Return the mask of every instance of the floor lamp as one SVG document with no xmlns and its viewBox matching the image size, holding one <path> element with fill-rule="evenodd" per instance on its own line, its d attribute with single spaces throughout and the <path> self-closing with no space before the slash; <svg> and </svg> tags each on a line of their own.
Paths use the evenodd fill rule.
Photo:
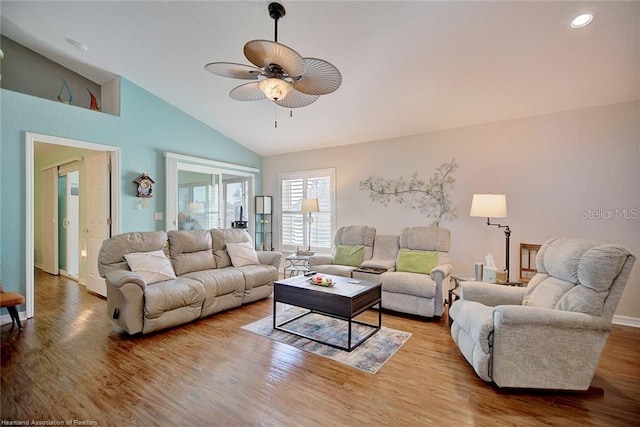
<svg viewBox="0 0 640 427">
<path fill-rule="evenodd" d="M 470 216 L 475 217 L 487 217 L 487 225 L 494 226 L 501 228 L 505 228 L 505 237 L 506 245 L 505 252 L 506 254 L 505 267 L 507 271 L 507 281 L 510 281 L 510 260 L 509 256 L 510 240 L 511 231 L 508 225 L 503 225 L 491 222 L 490 218 L 502 218 L 507 217 L 506 195 L 502 194 L 473 194 Z"/>
<path fill-rule="evenodd" d="M 308 251 L 311 251 L 310 247 L 311 237 L 311 230 L 312 224 L 314 220 L 312 216 L 312 212 L 319 212 L 319 204 L 317 198 L 308 198 L 302 200 L 301 211 L 308 214 L 307 220 L 308 224 Z"/>
</svg>

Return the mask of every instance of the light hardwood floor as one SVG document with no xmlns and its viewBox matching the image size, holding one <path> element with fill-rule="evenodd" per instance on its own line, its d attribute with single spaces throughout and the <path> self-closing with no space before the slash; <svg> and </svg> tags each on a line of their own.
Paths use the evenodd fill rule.
<svg viewBox="0 0 640 427">
<path fill-rule="evenodd" d="M 2 325 L 1 344 L 1 396 L 0 421 L 27 420 L 94 421 L 103 426 L 281 426 L 420 425 L 607 426 L 640 425 L 640 329 L 614 326 L 592 385 L 604 389 L 604 394 L 505 392 L 479 379 L 454 345 L 449 334 L 446 316 L 434 323 L 383 313 L 383 325 L 414 334 L 375 376 L 245 331 L 241 326 L 271 314 L 271 298 L 153 335 L 130 337 L 120 332 L 108 319 L 105 300 L 90 294 L 75 282 L 36 271 L 36 317 L 25 322 L 22 332 Z"/>
</svg>

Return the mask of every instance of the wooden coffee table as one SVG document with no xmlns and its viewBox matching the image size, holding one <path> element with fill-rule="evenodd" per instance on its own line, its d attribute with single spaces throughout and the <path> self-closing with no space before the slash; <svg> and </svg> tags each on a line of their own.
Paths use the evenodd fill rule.
<svg viewBox="0 0 640 427">
<path fill-rule="evenodd" d="M 357 283 L 350 283 L 355 280 L 345 277 L 324 275 L 333 278 L 334 287 L 325 287 L 311 284 L 309 278 L 304 276 L 298 276 L 274 282 L 273 311 L 273 328 L 290 333 L 340 349 L 350 352 L 364 342 L 381 328 L 381 310 L 378 310 L 378 325 L 353 320 L 357 316 L 381 302 L 381 285 L 362 280 Z M 310 336 L 305 335 L 286 329 L 284 325 L 311 313 L 316 313 L 348 321 L 348 331 L 347 346 L 342 346 L 322 341 Z M 278 302 L 308 309 L 308 311 L 278 324 L 276 320 L 276 306 Z M 371 331 L 352 344 L 352 323 L 373 327 Z"/>
</svg>

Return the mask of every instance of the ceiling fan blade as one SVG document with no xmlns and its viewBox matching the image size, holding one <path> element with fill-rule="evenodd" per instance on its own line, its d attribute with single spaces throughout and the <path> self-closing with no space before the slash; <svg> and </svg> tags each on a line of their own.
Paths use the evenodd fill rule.
<svg viewBox="0 0 640 427">
<path fill-rule="evenodd" d="M 303 107 L 309 105 L 317 100 L 320 97 L 316 95 L 309 95 L 298 91 L 294 87 L 287 95 L 283 100 L 273 101 L 279 106 L 287 108 L 298 108 Z"/>
<path fill-rule="evenodd" d="M 294 50 L 282 44 L 266 40 L 253 40 L 246 43 L 244 47 L 244 53 L 248 60 L 259 68 L 263 68 L 267 67 L 271 64 L 278 64 L 290 77 L 299 76 L 305 73 L 306 66 L 304 59 Z"/>
<path fill-rule="evenodd" d="M 304 58 L 306 65 L 306 70 L 301 79 L 293 83 L 295 89 L 305 94 L 312 95 L 325 95 L 333 92 L 339 88 L 342 81 L 342 77 L 340 72 L 335 66 L 328 62 L 317 58 Z"/>
<path fill-rule="evenodd" d="M 264 94 L 260 89 L 257 82 L 252 82 L 238 86 L 231 90 L 229 94 L 232 99 L 240 101 L 253 101 L 260 100 L 266 98 Z"/>
<path fill-rule="evenodd" d="M 253 66 L 234 63 L 222 62 L 215 62 L 204 65 L 205 70 L 217 75 L 233 78 L 240 79 L 257 80 L 259 76 L 263 74 L 263 70 Z"/>
</svg>

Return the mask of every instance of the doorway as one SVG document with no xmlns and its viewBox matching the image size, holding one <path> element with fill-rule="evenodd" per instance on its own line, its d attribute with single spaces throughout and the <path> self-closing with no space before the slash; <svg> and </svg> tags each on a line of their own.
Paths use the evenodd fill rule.
<svg viewBox="0 0 640 427">
<path fill-rule="evenodd" d="M 38 171 L 42 169 L 42 163 L 36 164 L 37 155 L 55 161 L 56 157 L 73 155 L 88 159 L 101 154 L 110 160 L 112 172 L 109 179 L 110 206 L 107 202 L 111 224 L 111 233 L 116 234 L 120 233 L 120 148 L 100 144 L 27 132 L 25 136 L 26 182 L 26 234 L 25 238 L 26 254 L 26 314 L 28 318 L 34 317 L 34 269 L 36 265 L 36 249 L 38 245 L 36 238 L 42 235 L 41 224 L 48 221 L 42 221 L 42 210 L 39 202 L 42 198 L 42 185 L 36 178 Z M 78 260 L 77 266 L 79 283 L 86 285 L 86 278 L 96 274 L 97 266 L 97 253 L 92 253 L 86 245 L 87 236 L 91 236 L 90 224 L 82 224 L 83 204 L 91 205 L 91 203 L 82 201 L 83 181 L 86 177 L 80 166 L 77 189 L 79 206 L 78 211 L 80 219 L 75 221 L 78 225 L 78 239 L 73 238 L 74 231 L 70 231 L 71 235 L 69 239 L 79 241 L 77 249 L 70 248 L 80 254 L 72 257 Z M 67 181 L 64 191 L 75 192 L 73 184 L 68 191 L 71 171 L 66 171 Z M 85 206 L 85 217 L 90 221 L 91 211 Z M 59 230 L 57 222 L 54 228 L 56 236 Z M 66 262 L 67 268 L 75 269 L 72 264 Z M 69 245 L 65 249 L 65 257 L 68 257 Z M 57 194 L 58 184 L 57 178 L 54 186 Z M 60 235 L 66 237 L 66 230 Z M 68 216 L 70 223 L 73 217 Z M 56 270 L 59 264 L 56 259 Z M 57 246 L 55 252 L 59 252 Z"/>
<path fill-rule="evenodd" d="M 80 175 L 79 166 L 72 169 L 60 169 L 58 180 L 58 227 L 59 239 L 58 243 L 59 263 L 59 274 L 79 282 L 80 233 L 80 193 L 79 189 L 80 181 Z"/>
</svg>

